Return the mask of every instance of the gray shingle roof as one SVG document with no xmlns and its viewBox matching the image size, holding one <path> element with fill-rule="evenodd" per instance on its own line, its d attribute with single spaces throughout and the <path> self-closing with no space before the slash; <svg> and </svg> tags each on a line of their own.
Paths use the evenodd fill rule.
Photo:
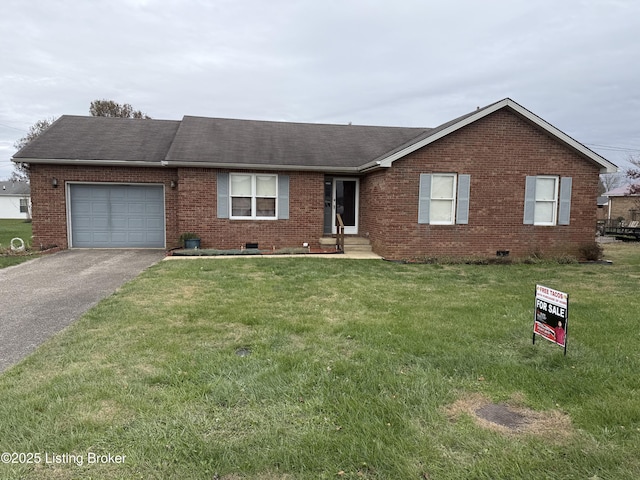
<svg viewBox="0 0 640 480">
<path fill-rule="evenodd" d="M 14 155 L 15 159 L 39 159 L 137 161 L 142 162 L 159 162 L 164 159 L 179 126 L 180 121 L 127 119 L 122 118 L 71 116 L 66 115 L 59 118 L 42 134 Z"/>
<path fill-rule="evenodd" d="M 156 165 L 279 169 L 309 169 L 331 172 L 364 172 L 371 168 L 390 167 L 392 162 L 502 108 L 507 108 L 525 120 L 545 131 L 599 167 L 603 173 L 617 171 L 616 166 L 546 122 L 512 100 L 507 98 L 447 122 L 435 128 L 413 128 L 297 123 L 226 119 L 185 116 L 182 121 L 128 119 L 105 117 L 63 116 L 36 139 L 13 156 L 14 160 L 29 163 L 51 163 L 121 165 Z"/>
<path fill-rule="evenodd" d="M 20 195 L 30 195 L 30 187 L 29 183 L 23 182 L 1 181 L 0 184 L 0 195 L 13 195 L 11 196 Z"/>
<path fill-rule="evenodd" d="M 295 123 L 225 119 L 185 116 L 165 160 L 175 162 L 197 162 L 232 165 L 274 165 L 315 167 L 358 167 L 386 153 L 424 133 L 425 129 L 409 128 Z"/>
</svg>

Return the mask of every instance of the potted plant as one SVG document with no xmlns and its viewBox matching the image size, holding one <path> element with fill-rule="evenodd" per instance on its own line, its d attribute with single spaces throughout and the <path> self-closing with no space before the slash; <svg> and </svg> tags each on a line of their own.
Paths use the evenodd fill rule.
<svg viewBox="0 0 640 480">
<path fill-rule="evenodd" d="M 199 249 L 201 241 L 198 234 L 190 232 L 185 232 L 180 237 L 180 241 L 183 246 L 183 248 L 188 249 Z"/>
</svg>

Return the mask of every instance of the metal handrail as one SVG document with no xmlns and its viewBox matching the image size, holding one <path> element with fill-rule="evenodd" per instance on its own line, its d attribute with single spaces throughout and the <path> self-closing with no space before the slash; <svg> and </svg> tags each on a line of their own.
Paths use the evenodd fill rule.
<svg viewBox="0 0 640 480">
<path fill-rule="evenodd" d="M 344 223 L 340 214 L 336 214 L 336 229 L 337 233 L 336 238 L 336 250 L 344 253 Z"/>
</svg>

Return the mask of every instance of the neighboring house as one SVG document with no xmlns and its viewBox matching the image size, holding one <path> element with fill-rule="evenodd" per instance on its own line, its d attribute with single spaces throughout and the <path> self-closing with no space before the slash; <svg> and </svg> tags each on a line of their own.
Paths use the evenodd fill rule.
<svg viewBox="0 0 640 480">
<path fill-rule="evenodd" d="M 640 194 L 636 193 L 630 193 L 630 185 L 625 185 L 611 190 L 603 194 L 608 200 L 608 206 L 606 219 L 611 220 L 617 220 L 621 219 L 626 222 L 636 221 L 640 221 Z"/>
<path fill-rule="evenodd" d="M 609 206 L 609 201 L 608 197 L 602 195 L 597 197 L 597 220 L 599 221 L 608 219 L 607 218 Z"/>
<path fill-rule="evenodd" d="M 29 219 L 31 211 L 30 194 L 30 187 L 29 183 L 23 182 L 2 181 L 0 184 L 0 219 Z"/>
<path fill-rule="evenodd" d="M 499 250 L 517 256 L 574 252 L 579 245 L 594 241 L 599 174 L 617 171 L 617 167 L 512 100 L 505 99 L 434 128 L 411 128 L 310 124 L 223 119 L 186 116 L 180 121 L 64 116 L 14 156 L 14 160 L 31 164 L 34 242 L 65 247 L 177 247 L 182 232 L 198 232 L 203 248 L 236 249 L 248 243 L 258 243 L 261 249 L 320 245 L 320 239 L 334 234 L 336 213 L 340 213 L 345 223 L 345 234 L 369 238 L 373 251 L 389 259 L 406 259 L 424 256 L 495 256 Z"/>
</svg>

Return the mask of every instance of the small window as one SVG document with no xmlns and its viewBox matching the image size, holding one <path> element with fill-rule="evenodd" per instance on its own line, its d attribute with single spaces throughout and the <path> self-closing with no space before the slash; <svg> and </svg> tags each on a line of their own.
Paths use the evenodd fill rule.
<svg viewBox="0 0 640 480">
<path fill-rule="evenodd" d="M 561 226 L 570 225 L 571 215 L 572 178 L 547 175 L 539 176 L 527 176 L 525 184 L 524 219 L 524 224 L 542 226 Z"/>
<path fill-rule="evenodd" d="M 24 198 L 20 198 L 19 200 L 20 202 L 19 209 L 20 213 L 28 213 L 28 199 Z"/>
<path fill-rule="evenodd" d="M 556 225 L 556 217 L 558 197 L 558 177 L 537 176 L 536 181 L 535 196 L 534 225 Z"/>
<path fill-rule="evenodd" d="M 430 214 L 429 216 L 431 224 L 453 224 L 455 217 L 456 174 L 432 174 L 431 181 Z"/>
<path fill-rule="evenodd" d="M 277 182 L 277 175 L 257 174 L 230 174 L 230 181 L 231 213 L 231 219 L 276 219 Z"/>
</svg>

